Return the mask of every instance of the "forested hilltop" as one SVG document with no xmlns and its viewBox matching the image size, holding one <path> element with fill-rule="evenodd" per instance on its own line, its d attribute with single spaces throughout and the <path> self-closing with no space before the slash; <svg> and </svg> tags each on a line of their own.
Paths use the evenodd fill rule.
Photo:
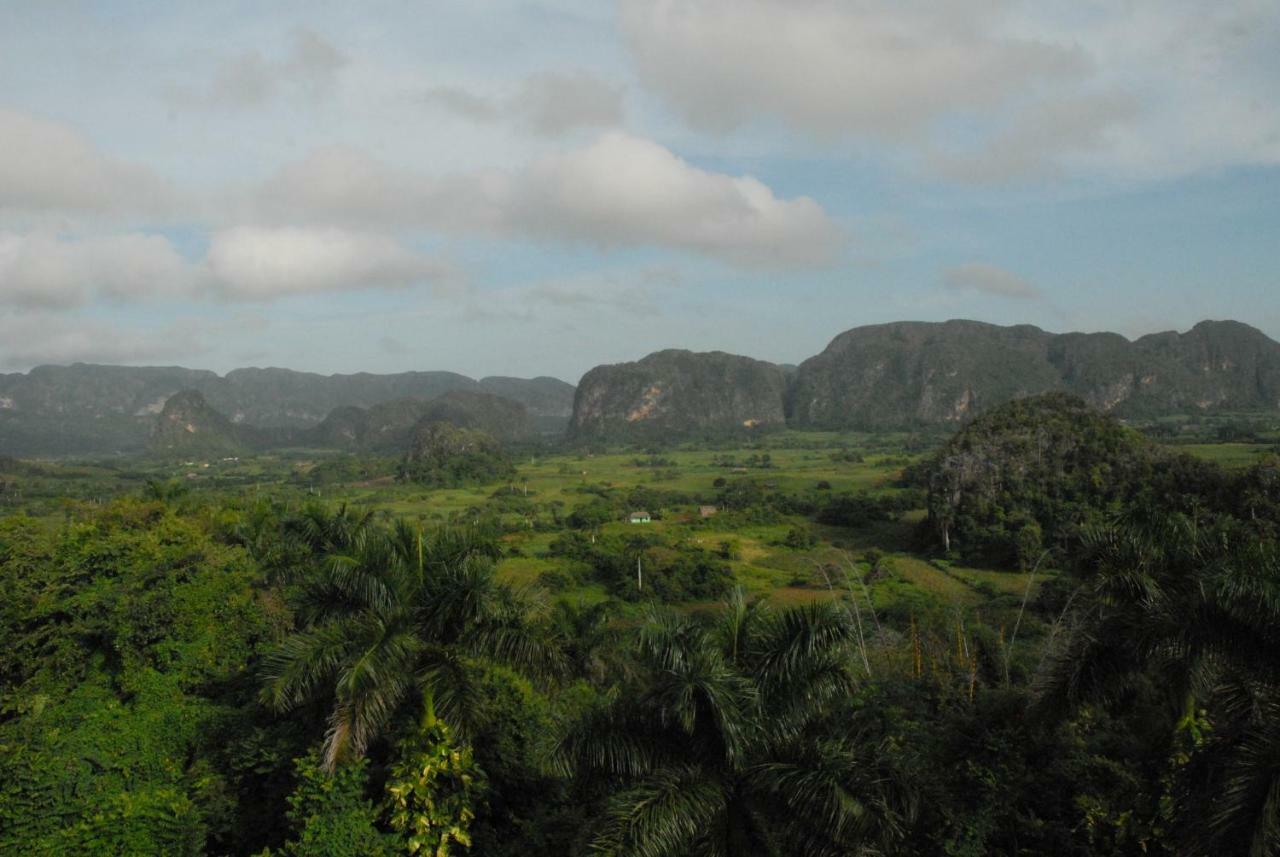
<svg viewBox="0 0 1280 857">
<path fill-rule="evenodd" d="M 368 855 L 766 855 L 1157 855 L 1280 854 L 1280 420 L 1209 412 L 1130 427 L 1078 397 L 1052 392 L 990 408 L 949 435 L 784 430 L 693 442 L 649 436 L 631 445 L 551 448 L 488 430 L 514 415 L 506 401 L 466 398 L 348 413 L 329 427 L 351 441 L 347 450 L 209 448 L 204 458 L 51 463 L 0 458 L 0 853 L 353 857 Z M 178 434 L 193 420 L 243 442 L 239 429 L 194 391 L 167 406 Z M 773 373 L 748 364 L 740 369 L 774 384 Z M 385 424 L 394 443 L 370 441 Z"/>
</svg>

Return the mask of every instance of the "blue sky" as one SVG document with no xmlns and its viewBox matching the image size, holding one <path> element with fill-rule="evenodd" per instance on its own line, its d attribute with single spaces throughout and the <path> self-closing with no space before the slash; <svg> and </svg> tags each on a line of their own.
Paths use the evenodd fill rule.
<svg viewBox="0 0 1280 857">
<path fill-rule="evenodd" d="M 1280 7 L 1266 2 L 1063 2 L 867 0 L 663 0 L 401 3 L 87 3 L 7 1 L 0 39 L 0 372 L 79 360 L 215 368 L 268 364 L 324 372 L 448 369 L 469 374 L 556 375 L 572 381 L 594 364 L 632 359 L 662 347 L 723 350 L 798 363 L 850 326 L 904 319 L 974 318 L 1060 330 L 1116 330 L 1128 336 L 1188 327 L 1203 318 L 1239 318 L 1280 339 Z"/>
</svg>

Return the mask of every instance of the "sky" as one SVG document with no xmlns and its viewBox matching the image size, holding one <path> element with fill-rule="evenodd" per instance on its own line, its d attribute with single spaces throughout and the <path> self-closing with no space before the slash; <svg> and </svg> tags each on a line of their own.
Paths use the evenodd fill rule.
<svg viewBox="0 0 1280 857">
<path fill-rule="evenodd" d="M 1037 0 L 608 0 L 376 2 L 95 2 L 0 0 L 0 372 L 74 361 L 211 368 L 274 366 L 321 372 L 451 370 L 470 375 L 558 376 L 572 382 L 595 364 L 632 360 L 661 348 L 715 349 L 797 364 L 849 327 L 902 320 L 962 318 L 1138 336 L 1211 318 L 1244 320 L 1280 340 L 1280 6 L 1273 0 Z"/>
</svg>

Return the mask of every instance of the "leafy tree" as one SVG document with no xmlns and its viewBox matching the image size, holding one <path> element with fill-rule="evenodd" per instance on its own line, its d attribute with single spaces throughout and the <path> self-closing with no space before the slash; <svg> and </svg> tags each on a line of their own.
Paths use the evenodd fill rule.
<svg viewBox="0 0 1280 857">
<path fill-rule="evenodd" d="M 472 844 L 470 829 L 476 815 L 476 804 L 483 789 L 483 776 L 475 761 L 470 747 L 456 742 L 447 724 L 437 718 L 428 700 L 420 729 L 401 744 L 386 787 L 390 827 L 404 838 L 407 853 L 447 857 L 453 844 L 466 848 Z"/>
<path fill-rule="evenodd" d="M 388 857 L 401 851 L 395 837 L 377 829 L 378 808 L 365 796 L 368 786 L 367 760 L 358 759 L 339 766 L 333 771 L 325 770 L 319 753 L 314 751 L 296 761 L 297 786 L 289 798 L 287 817 L 294 834 L 278 853 L 283 857 Z"/>
<path fill-rule="evenodd" d="M 253 699 L 242 679 L 260 644 L 271 635 L 276 620 L 254 590 L 255 571 L 242 550 L 216 543 L 195 522 L 157 504 L 125 499 L 54 532 L 29 519 L 11 519 L 0 526 L 0 625 L 4 630 L 0 674 L 0 852 L 30 854 L 114 853 L 193 855 L 252 839 L 238 824 L 235 772 L 221 750 L 220 737 L 241 723 Z"/>
</svg>

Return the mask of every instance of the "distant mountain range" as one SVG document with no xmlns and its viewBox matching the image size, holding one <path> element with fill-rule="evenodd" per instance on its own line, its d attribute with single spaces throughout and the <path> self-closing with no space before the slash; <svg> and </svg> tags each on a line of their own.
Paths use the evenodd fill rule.
<svg viewBox="0 0 1280 857">
<path fill-rule="evenodd" d="M 485 430 L 502 439 L 565 433 L 573 440 L 638 441 L 748 433 L 786 426 L 828 429 L 903 429 L 959 423 L 1011 399 L 1053 391 L 1075 393 L 1100 410 L 1135 419 L 1199 411 L 1280 411 L 1280 345 L 1255 328 L 1233 321 L 1204 321 L 1185 333 L 1157 333 L 1131 341 L 1115 333 L 1049 333 L 1030 325 L 1008 326 L 958 320 L 939 323 L 906 322 L 859 327 L 838 335 L 822 352 L 794 368 L 721 352 L 660 351 L 634 362 L 595 367 L 576 387 L 552 378 L 470 378 L 446 371 L 324 376 L 281 369 L 239 369 L 224 375 L 175 367 L 43 366 L 24 374 L 0 375 L 0 455 L 135 453 L 153 451 L 252 449 L 291 445 L 372 451 L 400 449 L 423 419 Z"/>
<path fill-rule="evenodd" d="M 522 405 L 534 430 L 555 434 L 562 432 L 572 411 L 574 386 L 550 377 L 527 379 L 492 377 L 476 380 L 450 372 L 411 372 L 383 375 L 365 373 L 326 376 L 283 369 L 239 369 L 222 376 L 212 372 L 174 367 L 134 367 L 76 364 L 69 366 L 40 366 L 24 374 L 0 375 L 0 455 L 34 455 L 138 453 L 147 450 L 169 398 L 188 391 L 201 394 L 199 402 L 181 400 L 177 405 L 198 412 L 199 423 L 215 412 L 238 431 L 239 440 L 291 436 L 282 429 L 315 429 L 338 408 L 371 409 L 398 400 L 430 401 L 452 392 L 494 393 Z"/>
</svg>

